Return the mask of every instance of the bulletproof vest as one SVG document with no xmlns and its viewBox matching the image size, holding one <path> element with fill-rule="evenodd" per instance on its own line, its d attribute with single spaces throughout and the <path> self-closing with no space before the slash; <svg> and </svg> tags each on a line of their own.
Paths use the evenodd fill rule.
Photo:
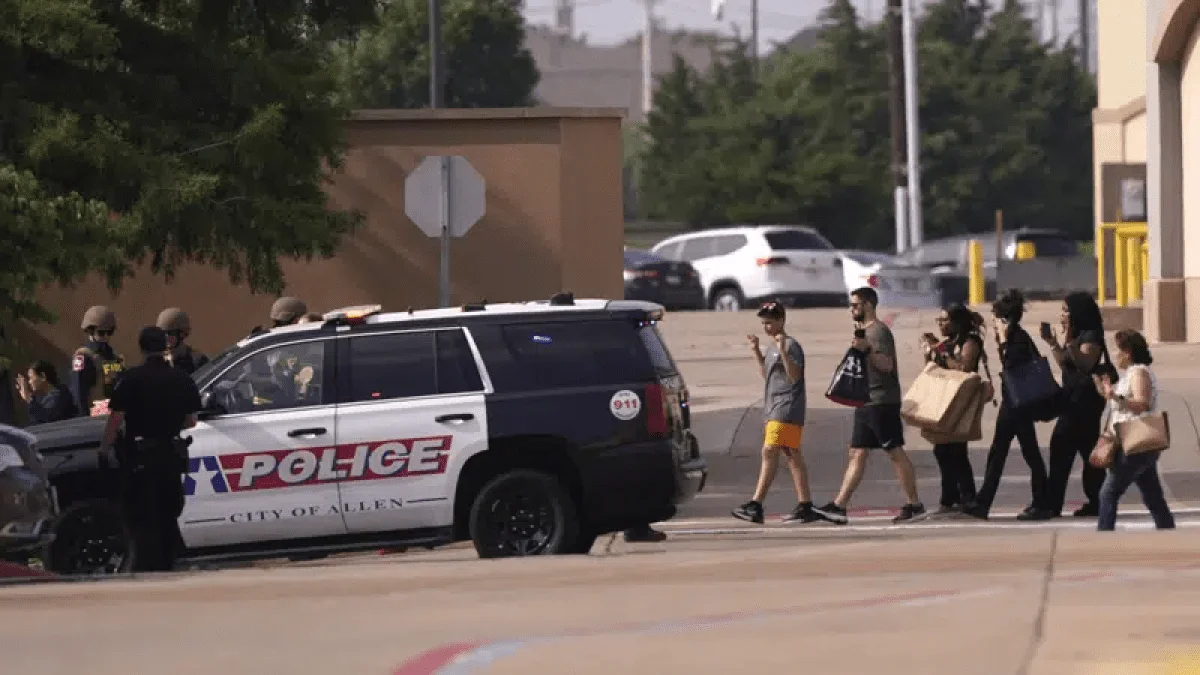
<svg viewBox="0 0 1200 675">
<path fill-rule="evenodd" d="M 114 358 L 108 359 L 97 352 L 87 347 L 81 347 L 75 351 L 75 358 L 81 357 L 91 359 L 98 375 L 91 391 L 90 399 L 94 401 L 111 398 L 112 393 L 118 376 L 127 369 L 123 357 L 118 354 L 114 354 Z"/>
</svg>

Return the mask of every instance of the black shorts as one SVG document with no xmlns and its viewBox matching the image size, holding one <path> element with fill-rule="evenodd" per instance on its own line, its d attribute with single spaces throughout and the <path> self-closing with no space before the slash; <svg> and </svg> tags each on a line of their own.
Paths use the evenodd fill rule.
<svg viewBox="0 0 1200 675">
<path fill-rule="evenodd" d="M 885 449 L 902 448 L 905 443 L 899 404 L 886 404 L 882 405 L 868 405 L 855 409 L 853 428 L 850 447 L 864 449 Z"/>
</svg>

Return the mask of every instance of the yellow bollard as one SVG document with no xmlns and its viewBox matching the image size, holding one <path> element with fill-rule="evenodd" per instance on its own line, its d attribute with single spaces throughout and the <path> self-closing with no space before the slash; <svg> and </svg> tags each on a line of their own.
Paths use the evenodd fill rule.
<svg viewBox="0 0 1200 675">
<path fill-rule="evenodd" d="M 1128 275 L 1126 256 L 1128 250 L 1123 236 L 1118 232 L 1114 238 L 1114 265 L 1115 299 L 1117 306 L 1123 307 L 1128 304 L 1128 287 L 1127 283 Z"/>
<path fill-rule="evenodd" d="M 1149 261 L 1149 254 L 1148 241 L 1143 239 L 1141 246 L 1141 266 L 1142 280 L 1143 284 L 1149 281 L 1149 270 L 1150 266 Z"/>
<path fill-rule="evenodd" d="M 1015 256 L 1016 260 L 1021 261 L 1033 259 L 1036 257 L 1036 246 L 1034 242 L 1030 241 L 1019 241 L 1016 247 Z"/>
<path fill-rule="evenodd" d="M 1126 248 L 1127 278 L 1126 283 L 1128 291 L 1127 296 L 1129 301 L 1140 301 L 1142 297 L 1142 290 L 1141 255 L 1142 241 L 1140 237 L 1131 236 L 1126 239 Z"/>
<path fill-rule="evenodd" d="M 982 243 L 976 239 L 969 242 L 968 271 L 969 275 L 968 300 L 970 305 L 978 305 L 985 302 L 985 282 L 983 264 L 983 252 Z"/>
</svg>

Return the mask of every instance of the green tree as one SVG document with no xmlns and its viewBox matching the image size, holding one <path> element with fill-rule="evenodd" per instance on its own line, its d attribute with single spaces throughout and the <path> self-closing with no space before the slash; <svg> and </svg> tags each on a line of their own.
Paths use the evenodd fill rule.
<svg viewBox="0 0 1200 675">
<path fill-rule="evenodd" d="M 701 75 L 676 55 L 671 71 L 660 78 L 654 99 L 654 105 L 645 127 L 647 138 L 640 164 L 639 191 L 644 213 L 650 218 L 684 222 L 694 226 L 724 225 L 731 222 L 728 205 L 740 199 L 734 192 L 745 185 L 745 168 L 737 163 L 744 160 L 745 145 L 751 141 L 750 130 L 735 121 L 755 95 L 758 85 L 747 44 L 740 41 L 714 52 L 715 59 L 708 73 Z"/>
<path fill-rule="evenodd" d="M 746 222 L 804 223 L 817 226 L 839 245 L 889 249 L 893 238 L 886 34 L 882 25 L 863 26 L 849 0 L 831 0 L 822 16 L 815 48 L 772 55 L 760 82 L 730 77 L 736 55 L 727 55 L 719 67 L 702 77 L 679 67 L 664 82 L 651 121 L 643 194 L 655 204 L 651 216 L 701 225 Z M 988 229 L 995 209 L 1004 208 L 1009 223 L 1060 228 L 1082 237 L 1090 231 L 1091 178 L 1082 168 L 1091 165 L 1090 114 L 1096 95 L 1089 75 L 1078 68 L 1072 48 L 1056 49 L 1038 42 L 1018 3 L 1011 0 L 995 11 L 985 0 L 939 0 L 928 6 L 919 23 L 919 98 L 924 221 L 927 238 Z"/>
<path fill-rule="evenodd" d="M 513 0 L 447 0 L 443 5 L 443 44 L 446 73 L 445 104 L 450 107 L 513 107 L 531 105 L 539 77 L 533 57 L 524 46 L 526 23 Z M 354 106 L 366 108 L 420 108 L 428 105 L 430 92 L 429 65 L 430 60 L 428 3 L 424 0 L 395 0 L 384 7 L 379 23 L 339 49 L 337 59 L 342 89 L 347 101 Z"/>
<path fill-rule="evenodd" d="M 0 210 L 0 230 L 23 245 L 15 250 L 33 269 L 6 274 L 0 284 L 0 315 L 46 318 L 33 301 L 31 285 L 45 281 L 70 281 L 92 271 L 104 271 L 115 288 L 134 263 L 150 260 L 153 270 L 169 277 L 183 261 L 216 266 L 255 291 L 279 291 L 284 283 L 279 259 L 332 255 L 341 236 L 358 224 L 360 216 L 331 209 L 322 188 L 329 168 L 338 165 L 343 149 L 342 125 L 348 109 L 335 101 L 336 79 L 328 64 L 329 46 L 374 19 L 374 0 L 279 0 L 269 3 L 231 3 L 226 0 L 94 2 L 83 0 L 0 0 L 0 68 L 6 76 L 0 87 L 0 163 L 16 209 Z"/>
</svg>

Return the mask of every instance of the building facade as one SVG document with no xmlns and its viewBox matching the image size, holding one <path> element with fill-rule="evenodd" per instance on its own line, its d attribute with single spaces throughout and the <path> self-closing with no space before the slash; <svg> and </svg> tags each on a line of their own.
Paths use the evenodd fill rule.
<svg viewBox="0 0 1200 675">
<path fill-rule="evenodd" d="M 1100 0 L 1097 11 L 1099 104 L 1094 112 L 1094 133 L 1097 224 L 1122 221 L 1146 221 L 1149 253 L 1149 280 L 1144 288 L 1143 327 L 1152 342 L 1200 342 L 1200 56 L 1196 53 L 1200 0 Z M 1143 180 L 1144 202 L 1129 198 L 1139 192 L 1128 188 Z"/>
</svg>

